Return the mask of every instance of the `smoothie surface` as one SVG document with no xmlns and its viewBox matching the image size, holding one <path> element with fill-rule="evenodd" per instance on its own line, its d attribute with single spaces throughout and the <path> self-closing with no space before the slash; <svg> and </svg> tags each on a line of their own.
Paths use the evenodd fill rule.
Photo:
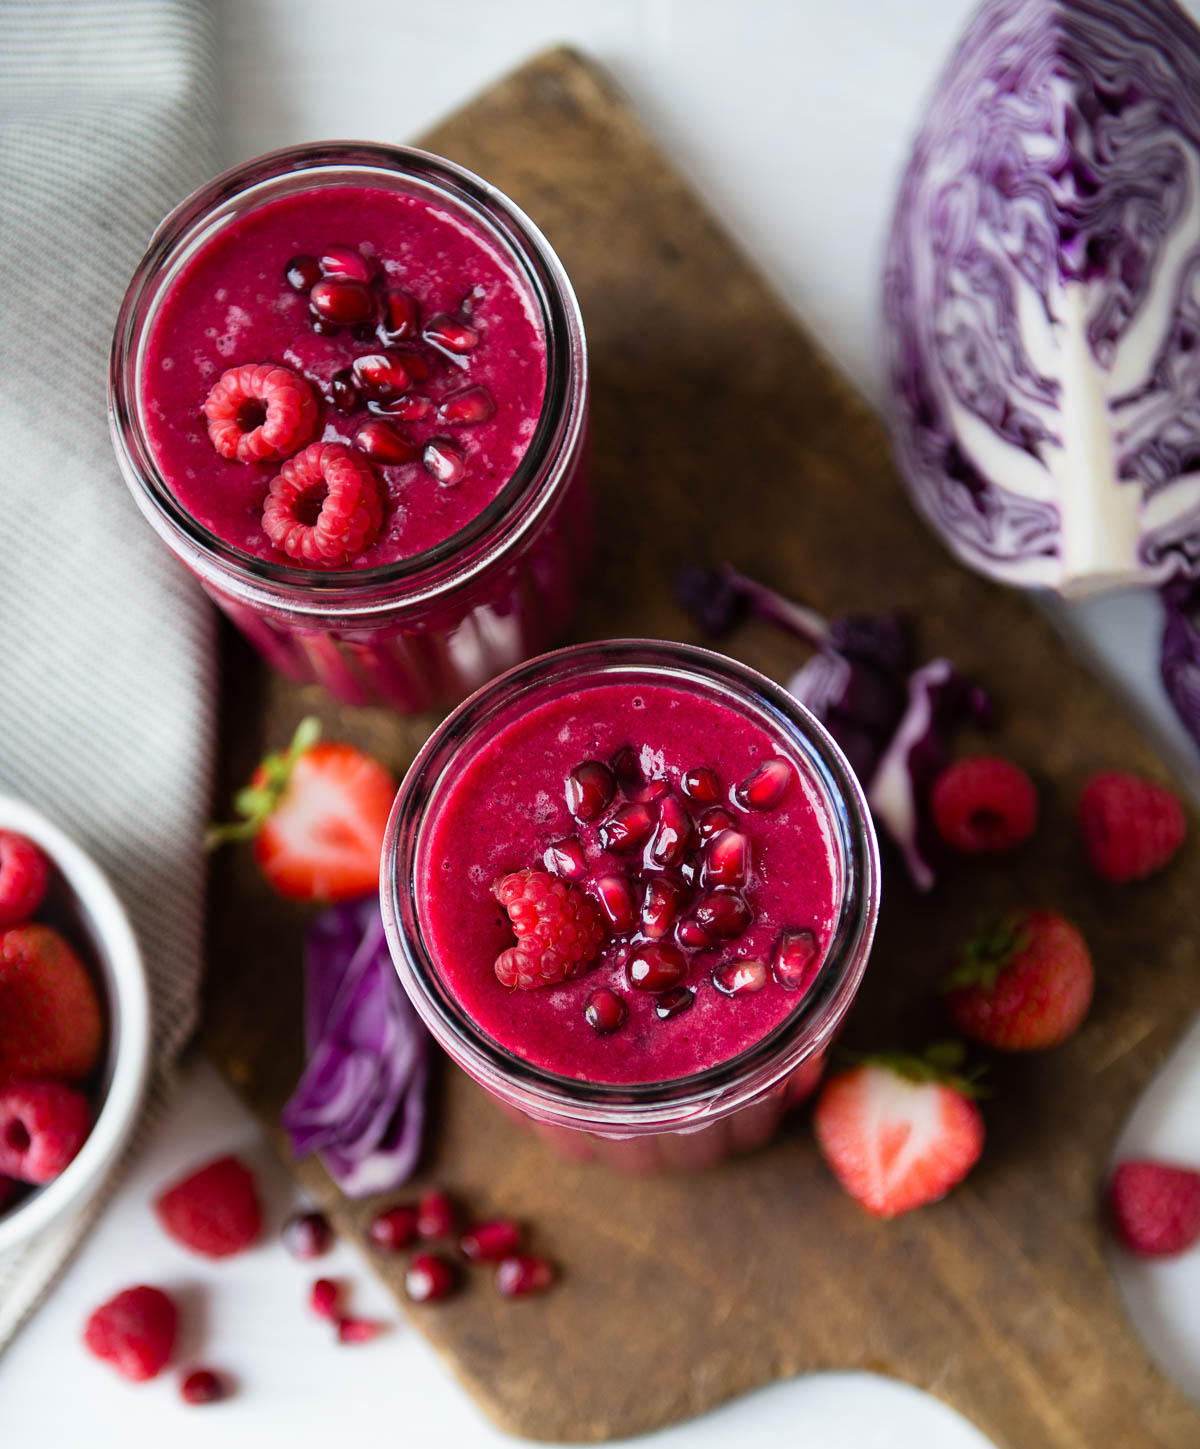
<svg viewBox="0 0 1200 1449">
<path fill-rule="evenodd" d="M 358 358 L 384 351 L 386 345 L 367 323 L 320 333 L 313 325 L 308 295 L 290 286 L 285 276 L 290 260 L 343 246 L 371 261 L 375 293 L 401 287 L 417 302 L 421 326 L 442 314 L 470 324 L 479 341 L 467 354 L 452 355 L 415 337 L 394 346 L 428 366 L 429 376 L 413 380 L 410 394 L 431 404 L 425 418 L 386 419 L 414 448 L 414 460 L 391 466 L 372 460 L 381 481 L 384 514 L 379 536 L 345 566 L 357 569 L 385 565 L 427 550 L 461 530 L 492 502 L 520 463 L 537 426 L 546 387 L 546 346 L 542 324 L 528 287 L 492 242 L 462 219 L 420 197 L 362 185 L 326 185 L 265 202 L 223 227 L 186 262 L 152 321 L 140 376 L 147 438 L 163 478 L 183 508 L 222 540 L 248 554 L 280 564 L 295 563 L 271 544 L 260 524 L 266 489 L 284 461 L 246 463 L 221 457 L 209 439 L 203 409 L 208 392 L 226 370 L 247 364 L 280 363 L 309 380 L 321 406 L 315 439 L 352 444 L 356 429 L 372 417 L 365 403 L 345 413 L 332 404 L 332 381 Z M 476 385 L 487 389 L 495 408 L 492 417 L 465 425 L 438 421 L 437 406 L 446 396 Z M 421 455 L 433 438 L 447 439 L 465 458 L 462 479 L 447 487 L 427 470 Z"/>
<path fill-rule="evenodd" d="M 825 808 L 794 752 L 735 707 L 671 683 L 603 682 L 538 702 L 479 746 L 432 805 L 418 860 L 418 916 L 430 956 L 448 990 L 483 1033 L 535 1066 L 584 1081 L 618 1084 L 659 1081 L 688 1075 L 738 1055 L 771 1031 L 801 1003 L 803 992 L 785 990 L 770 974 L 761 991 L 725 996 L 711 982 L 713 968 L 739 957 L 770 962 L 782 929 L 812 929 L 822 950 L 830 940 L 840 902 L 835 852 Z M 639 935 L 612 935 L 594 967 L 574 980 L 530 990 L 509 990 L 496 979 L 494 961 L 514 940 L 511 924 L 489 889 L 497 878 L 524 868 L 542 869 L 546 845 L 573 836 L 585 847 L 589 879 L 611 872 L 628 874 L 640 899 L 641 883 L 653 875 L 642 853 L 606 851 L 599 836 L 603 820 L 581 825 L 569 812 L 565 792 L 566 775 L 584 760 L 609 761 L 626 746 L 633 746 L 645 779 L 665 779 L 678 792 L 682 774 L 704 765 L 717 772 L 726 807 L 750 839 L 750 873 L 743 891 L 754 918 L 743 934 L 707 949 L 689 950 L 685 985 L 696 992 L 692 1004 L 673 1018 L 659 1019 L 655 994 L 630 987 L 623 964 Z M 729 790 L 766 761 L 781 756 L 792 761 L 797 773 L 783 801 L 772 811 L 742 810 L 730 803 Z M 629 1014 L 617 1030 L 602 1036 L 584 1019 L 587 1000 L 601 986 L 620 993 Z M 698 882 L 689 888 L 693 901 L 704 894 Z M 694 818 L 706 807 L 687 804 Z"/>
</svg>

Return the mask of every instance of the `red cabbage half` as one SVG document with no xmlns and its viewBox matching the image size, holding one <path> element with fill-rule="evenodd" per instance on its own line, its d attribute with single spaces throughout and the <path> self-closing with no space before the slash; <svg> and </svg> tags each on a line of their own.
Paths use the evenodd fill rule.
<svg viewBox="0 0 1200 1449">
<path fill-rule="evenodd" d="M 886 261 L 884 294 L 894 442 L 901 469 L 919 509 L 964 563 L 1005 582 L 1080 594 L 1136 582 L 1158 584 L 1200 566 L 1200 32 L 1171 0 L 986 0 L 936 85 L 901 185 Z"/>
<path fill-rule="evenodd" d="M 305 1036 L 309 1062 L 280 1119 L 297 1157 L 317 1151 L 328 1171 L 348 1196 L 359 1197 L 393 1189 L 412 1175 L 419 1156 L 424 1126 L 429 1068 L 429 1037 L 399 983 L 386 942 L 377 898 L 369 898 L 330 908 L 314 919 L 308 931 L 305 956 Z"/>
</svg>

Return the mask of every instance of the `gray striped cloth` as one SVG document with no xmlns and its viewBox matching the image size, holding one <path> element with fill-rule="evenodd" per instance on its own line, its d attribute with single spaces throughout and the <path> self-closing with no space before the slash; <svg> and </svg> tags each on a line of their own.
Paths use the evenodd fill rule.
<svg viewBox="0 0 1200 1449">
<path fill-rule="evenodd" d="M 217 169 L 216 37 L 205 0 L 3 0 L 0 4 L 0 273 L 5 279 L 0 331 L 0 792 L 20 796 L 45 812 L 97 858 L 131 913 L 148 965 L 153 994 L 155 1069 L 150 1112 L 195 1021 L 201 957 L 204 883 L 200 828 L 209 803 L 216 686 L 212 611 L 141 517 L 117 471 L 104 414 L 107 351 L 120 297 L 157 221 L 176 201 Z M 98 1211 L 103 1192 L 81 1212 L 0 1261 L 0 1349 L 8 1342 L 55 1278 Z"/>
</svg>

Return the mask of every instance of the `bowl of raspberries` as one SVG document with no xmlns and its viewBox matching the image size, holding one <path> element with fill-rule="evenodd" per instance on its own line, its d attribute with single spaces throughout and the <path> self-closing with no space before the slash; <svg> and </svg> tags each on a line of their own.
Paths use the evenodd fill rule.
<svg viewBox="0 0 1200 1449">
<path fill-rule="evenodd" d="M 0 1252 L 17 1246 L 97 1190 L 129 1138 L 145 1088 L 149 1049 L 149 1000 L 142 959 L 127 916 L 106 877 L 82 849 L 29 805 L 0 795 Z"/>
</svg>

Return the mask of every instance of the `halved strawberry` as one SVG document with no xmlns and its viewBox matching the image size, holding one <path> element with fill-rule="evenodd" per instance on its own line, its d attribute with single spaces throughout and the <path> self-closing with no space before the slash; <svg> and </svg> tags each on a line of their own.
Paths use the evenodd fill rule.
<svg viewBox="0 0 1200 1449">
<path fill-rule="evenodd" d="M 375 759 L 347 743 L 319 742 L 320 722 L 310 717 L 301 722 L 288 749 L 267 756 L 234 801 L 240 822 L 211 828 L 207 838 L 210 848 L 227 840 L 252 839 L 255 858 L 266 880 L 280 894 L 293 899 L 341 901 L 377 890 L 382 845 L 397 784 L 389 771 Z"/>
<path fill-rule="evenodd" d="M 818 1146 L 845 1190 L 875 1217 L 888 1218 L 940 1199 L 970 1171 L 982 1152 L 985 1128 L 968 1079 L 956 1074 L 964 1054 L 956 1042 L 931 1047 L 923 1057 L 887 1055 L 872 1058 L 826 1081 L 812 1118 Z"/>
</svg>

